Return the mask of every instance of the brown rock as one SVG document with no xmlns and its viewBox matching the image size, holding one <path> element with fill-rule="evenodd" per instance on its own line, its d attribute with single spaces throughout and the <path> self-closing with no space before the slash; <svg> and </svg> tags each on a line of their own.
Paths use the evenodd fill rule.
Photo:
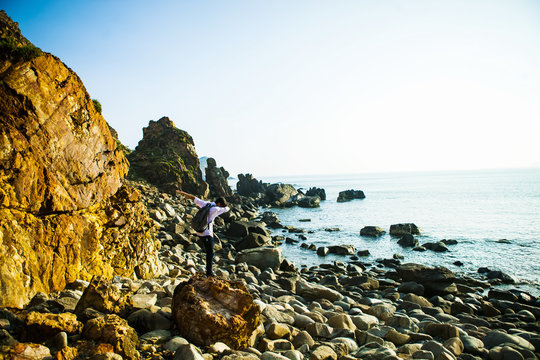
<svg viewBox="0 0 540 360">
<path fill-rule="evenodd" d="M 89 285 L 85 290 L 75 309 L 75 313 L 80 316 L 85 309 L 90 308 L 106 314 L 118 314 L 124 312 L 132 307 L 132 300 L 131 293 L 121 291 L 115 286 L 111 284 L 109 280 L 101 276 L 93 277 Z"/>
<path fill-rule="evenodd" d="M 206 180 L 209 186 L 210 193 L 212 196 L 219 197 L 217 196 L 226 197 L 231 196 L 233 193 L 228 183 L 229 173 L 222 167 L 217 167 L 217 164 L 214 158 L 207 158 L 207 166 L 205 170 Z"/>
<path fill-rule="evenodd" d="M 175 127 L 174 123 L 167 117 L 163 117 L 157 121 L 150 120 L 148 127 L 143 129 L 143 138 L 133 152 L 127 155 L 130 163 L 129 176 L 135 179 L 141 178 L 167 192 L 173 192 L 180 189 L 206 198 L 208 194 L 208 184 L 202 180 L 202 174 L 199 160 L 192 137 L 186 132 Z"/>
<path fill-rule="evenodd" d="M 269 339 L 273 340 L 285 338 L 288 338 L 291 334 L 290 330 L 288 326 L 284 324 L 275 323 L 271 323 L 266 330 L 266 334 Z"/>
<path fill-rule="evenodd" d="M 31 312 L 26 315 L 26 328 L 27 338 L 36 341 L 46 340 L 63 331 L 69 335 L 79 334 L 83 325 L 77 319 L 76 315 L 71 313 L 53 314 L 35 312 Z"/>
<path fill-rule="evenodd" d="M 457 337 L 459 338 L 459 331 L 457 327 L 453 325 L 442 323 L 430 323 L 425 326 L 425 332 L 430 335 L 434 337 L 442 338 L 443 339 L 447 339 Z"/>
<path fill-rule="evenodd" d="M 0 58 L 0 239 L 0 287 L 2 291 L 0 306 L 21 308 L 38 292 L 58 291 L 76 279 L 88 280 L 94 275 L 120 275 L 146 277 L 157 275 L 160 267 L 156 260 L 159 246 L 154 237 L 153 225 L 142 202 L 133 199 L 133 190 L 120 188 L 129 165 L 102 116 L 95 110 L 94 105 L 78 76 L 53 55 L 43 53 L 30 60 Z M 3 12 L 0 21 L 0 35 L 14 38 L 21 44 L 31 44 Z M 122 216 L 111 220 L 114 211 Z"/>
<path fill-rule="evenodd" d="M 115 353 L 119 354 L 125 358 L 132 360 L 137 360 L 141 358 L 136 348 L 138 344 L 138 336 L 134 329 L 129 326 L 127 322 L 116 315 L 112 314 L 87 321 L 83 329 L 83 336 L 88 339 L 112 345 Z"/>
<path fill-rule="evenodd" d="M 385 335 L 385 339 L 393 343 L 397 346 L 401 346 L 405 344 L 410 341 L 410 336 L 399 332 L 394 329 L 390 329 Z"/>
<path fill-rule="evenodd" d="M 444 347 L 449 350 L 456 356 L 458 356 L 462 354 L 464 350 L 464 345 L 460 338 L 458 337 L 454 337 L 447 339 L 443 344 Z"/>
<path fill-rule="evenodd" d="M 253 302 L 253 298 L 242 283 L 199 276 L 194 276 L 189 281 L 179 284 L 174 291 L 172 310 L 174 320 L 181 335 L 197 346 L 208 346 L 218 341 L 222 342 L 235 349 L 243 349 L 247 347 L 250 337 L 260 322 L 260 307 Z"/>
</svg>

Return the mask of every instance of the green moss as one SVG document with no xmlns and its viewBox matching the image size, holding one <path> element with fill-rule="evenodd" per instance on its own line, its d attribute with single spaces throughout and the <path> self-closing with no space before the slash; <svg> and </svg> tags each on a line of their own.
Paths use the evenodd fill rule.
<svg viewBox="0 0 540 360">
<path fill-rule="evenodd" d="M 100 103 L 97 99 L 92 99 L 92 101 L 94 105 L 96 111 L 101 114 L 102 112 L 102 107 Z"/>
<path fill-rule="evenodd" d="M 41 55 L 42 55 L 42 50 L 32 45 L 24 46 L 20 46 L 14 38 L 8 37 L 0 38 L 0 58 L 5 59 L 29 61 Z"/>
</svg>

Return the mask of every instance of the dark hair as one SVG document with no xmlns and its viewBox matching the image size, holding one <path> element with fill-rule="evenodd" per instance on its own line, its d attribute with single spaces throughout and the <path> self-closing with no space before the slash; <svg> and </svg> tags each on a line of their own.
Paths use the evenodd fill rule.
<svg viewBox="0 0 540 360">
<path fill-rule="evenodd" d="M 216 205 L 220 206 L 222 205 L 222 207 L 226 207 L 227 206 L 227 202 L 226 201 L 223 197 L 218 197 L 220 198 L 217 198 L 215 202 L 216 204 Z M 220 203 L 221 205 L 219 205 Z"/>
</svg>

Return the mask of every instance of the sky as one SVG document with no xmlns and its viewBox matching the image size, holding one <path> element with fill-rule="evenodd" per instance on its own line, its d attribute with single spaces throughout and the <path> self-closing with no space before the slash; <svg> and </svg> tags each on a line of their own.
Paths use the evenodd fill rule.
<svg viewBox="0 0 540 360">
<path fill-rule="evenodd" d="M 59 1 L 0 0 L 0 6 L 18 23 L 25 37 L 43 50 L 56 55 L 79 75 L 91 97 L 100 101 L 105 119 L 118 133 L 123 144 L 134 150 L 148 122 L 168 115 L 178 128 L 186 130 L 194 139 L 198 155 L 213 157 L 234 176 L 242 172 L 260 176 L 540 167 L 540 1 L 504 0 L 343 0 L 333 1 L 305 0 L 123 1 L 119 0 Z"/>
</svg>

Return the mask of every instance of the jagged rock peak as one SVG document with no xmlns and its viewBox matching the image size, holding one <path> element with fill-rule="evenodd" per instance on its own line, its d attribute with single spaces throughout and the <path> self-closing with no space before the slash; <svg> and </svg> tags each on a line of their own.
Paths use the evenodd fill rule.
<svg viewBox="0 0 540 360">
<path fill-rule="evenodd" d="M 34 45 L 23 36 L 19 28 L 18 23 L 13 21 L 7 14 L 4 10 L 0 10 L 0 37 L 5 38 L 11 38 L 15 40 L 19 44 L 17 45 L 27 46 Z"/>
<path fill-rule="evenodd" d="M 228 184 L 228 180 L 229 174 L 224 167 L 217 167 L 217 161 L 213 158 L 207 158 L 207 166 L 205 170 L 206 176 L 206 181 L 208 182 L 210 190 L 210 194 L 217 197 L 218 196 L 227 197 L 232 196 L 233 193 L 232 190 Z"/>
<path fill-rule="evenodd" d="M 143 128 L 143 138 L 132 153 L 127 156 L 131 164 L 129 176 L 134 179 L 143 179 L 165 191 L 172 192 L 177 189 L 204 196 L 208 196 L 208 184 L 202 180 L 202 174 L 199 159 L 196 153 L 193 139 L 187 132 L 176 128 L 173 122 L 167 117 L 163 117 L 157 121 L 150 120 L 148 127 Z"/>
</svg>

